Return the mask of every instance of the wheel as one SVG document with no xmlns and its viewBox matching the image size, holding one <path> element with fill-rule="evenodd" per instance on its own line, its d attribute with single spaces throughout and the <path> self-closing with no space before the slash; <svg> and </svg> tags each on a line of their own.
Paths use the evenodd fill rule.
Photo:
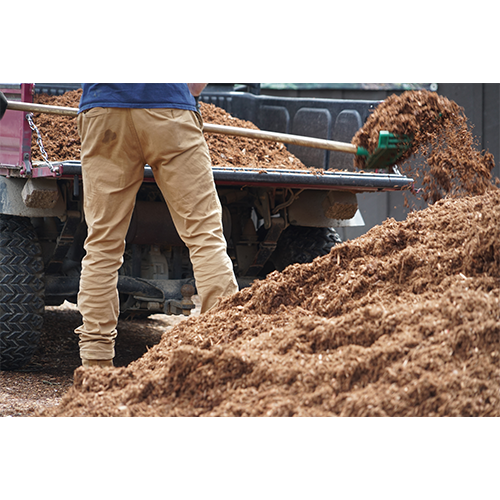
<svg viewBox="0 0 500 500">
<path fill-rule="evenodd" d="M 43 263 L 41 248 L 32 224 L 28 218 L 5 215 L 0 215 L 0 320 L 1 324 L 0 337 L 0 370 L 14 370 L 19 369 L 29 362 L 39 343 L 43 321 L 44 303 Z"/>
<path fill-rule="evenodd" d="M 324 228 L 293 226 L 289 226 L 280 237 L 276 248 L 270 259 L 278 271 L 281 271 L 291 264 L 298 263 L 300 264 L 312 262 L 316 257 L 328 254 L 333 247 L 342 241 L 337 232 L 332 228 Z"/>
</svg>

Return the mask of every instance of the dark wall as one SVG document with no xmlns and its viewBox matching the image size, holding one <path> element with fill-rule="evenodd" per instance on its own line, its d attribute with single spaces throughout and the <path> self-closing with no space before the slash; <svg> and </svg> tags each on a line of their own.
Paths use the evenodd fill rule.
<svg viewBox="0 0 500 500">
<path fill-rule="evenodd" d="M 438 92 L 463 107 L 466 115 L 470 123 L 473 127 L 473 134 L 478 138 L 478 146 L 482 149 L 487 150 L 494 155 L 496 165 L 494 171 L 495 177 L 500 177 L 500 84 L 496 83 L 466 83 L 458 84 L 447 83 L 439 84 Z"/>
</svg>

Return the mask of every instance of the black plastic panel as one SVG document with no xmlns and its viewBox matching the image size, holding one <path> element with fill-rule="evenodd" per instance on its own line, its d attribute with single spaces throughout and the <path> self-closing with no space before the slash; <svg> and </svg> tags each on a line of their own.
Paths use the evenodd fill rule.
<svg viewBox="0 0 500 500">
<path fill-rule="evenodd" d="M 306 98 L 284 98 L 233 92 L 222 94 L 208 90 L 206 94 L 202 94 L 202 101 L 213 103 L 222 108 L 237 118 L 250 121 L 262 130 L 285 133 L 310 137 L 314 137 L 350 143 L 356 132 L 360 129 L 372 110 L 378 105 L 379 101 L 362 101 Z M 327 169 L 353 170 L 353 155 L 300 146 L 288 145 L 289 151 L 300 159 L 306 166 Z"/>
</svg>

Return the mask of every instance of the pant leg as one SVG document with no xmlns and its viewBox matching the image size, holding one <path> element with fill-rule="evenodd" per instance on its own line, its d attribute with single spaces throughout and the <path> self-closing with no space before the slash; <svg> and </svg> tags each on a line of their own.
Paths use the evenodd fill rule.
<svg viewBox="0 0 500 500">
<path fill-rule="evenodd" d="M 203 135 L 201 116 L 191 111 L 171 109 L 134 110 L 134 121 L 143 125 L 137 127 L 146 161 L 153 170 L 156 181 L 164 196 L 178 233 L 189 249 L 197 290 L 202 302 L 201 313 L 205 312 L 215 305 L 219 297 L 231 295 L 239 289 L 234 275 L 232 263 L 227 253 L 227 245 L 223 234 L 221 205 L 216 191 L 208 148 Z"/>
<path fill-rule="evenodd" d="M 83 359 L 96 359 L 105 360 L 114 358 L 114 347 L 119 310 L 119 301 L 117 289 L 118 270 L 122 264 L 126 236 L 134 206 L 136 194 L 143 180 L 144 161 L 131 119 L 129 110 L 113 108 L 95 108 L 79 116 L 78 125 L 82 141 L 81 155 L 83 182 L 84 210 L 88 233 L 85 243 L 86 254 L 82 262 L 78 305 L 84 323 L 74 331 L 80 336 L 80 354 Z"/>
</svg>

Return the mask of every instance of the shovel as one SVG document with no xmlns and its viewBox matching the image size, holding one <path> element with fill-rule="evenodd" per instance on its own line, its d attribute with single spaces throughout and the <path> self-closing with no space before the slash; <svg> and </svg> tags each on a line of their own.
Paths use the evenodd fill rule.
<svg viewBox="0 0 500 500">
<path fill-rule="evenodd" d="M 268 141 L 284 143 L 353 154 L 365 157 L 365 164 L 368 169 L 375 169 L 388 168 L 394 165 L 411 146 L 411 137 L 404 135 L 400 136 L 384 131 L 380 132 L 378 145 L 374 152 L 370 154 L 366 149 L 352 144 L 316 138 L 250 129 L 205 123 L 203 127 L 204 132 L 209 133 L 244 137 Z M 14 110 L 72 116 L 77 116 L 78 112 L 77 108 L 55 106 L 15 101 L 5 101 L 8 109 Z"/>
</svg>

